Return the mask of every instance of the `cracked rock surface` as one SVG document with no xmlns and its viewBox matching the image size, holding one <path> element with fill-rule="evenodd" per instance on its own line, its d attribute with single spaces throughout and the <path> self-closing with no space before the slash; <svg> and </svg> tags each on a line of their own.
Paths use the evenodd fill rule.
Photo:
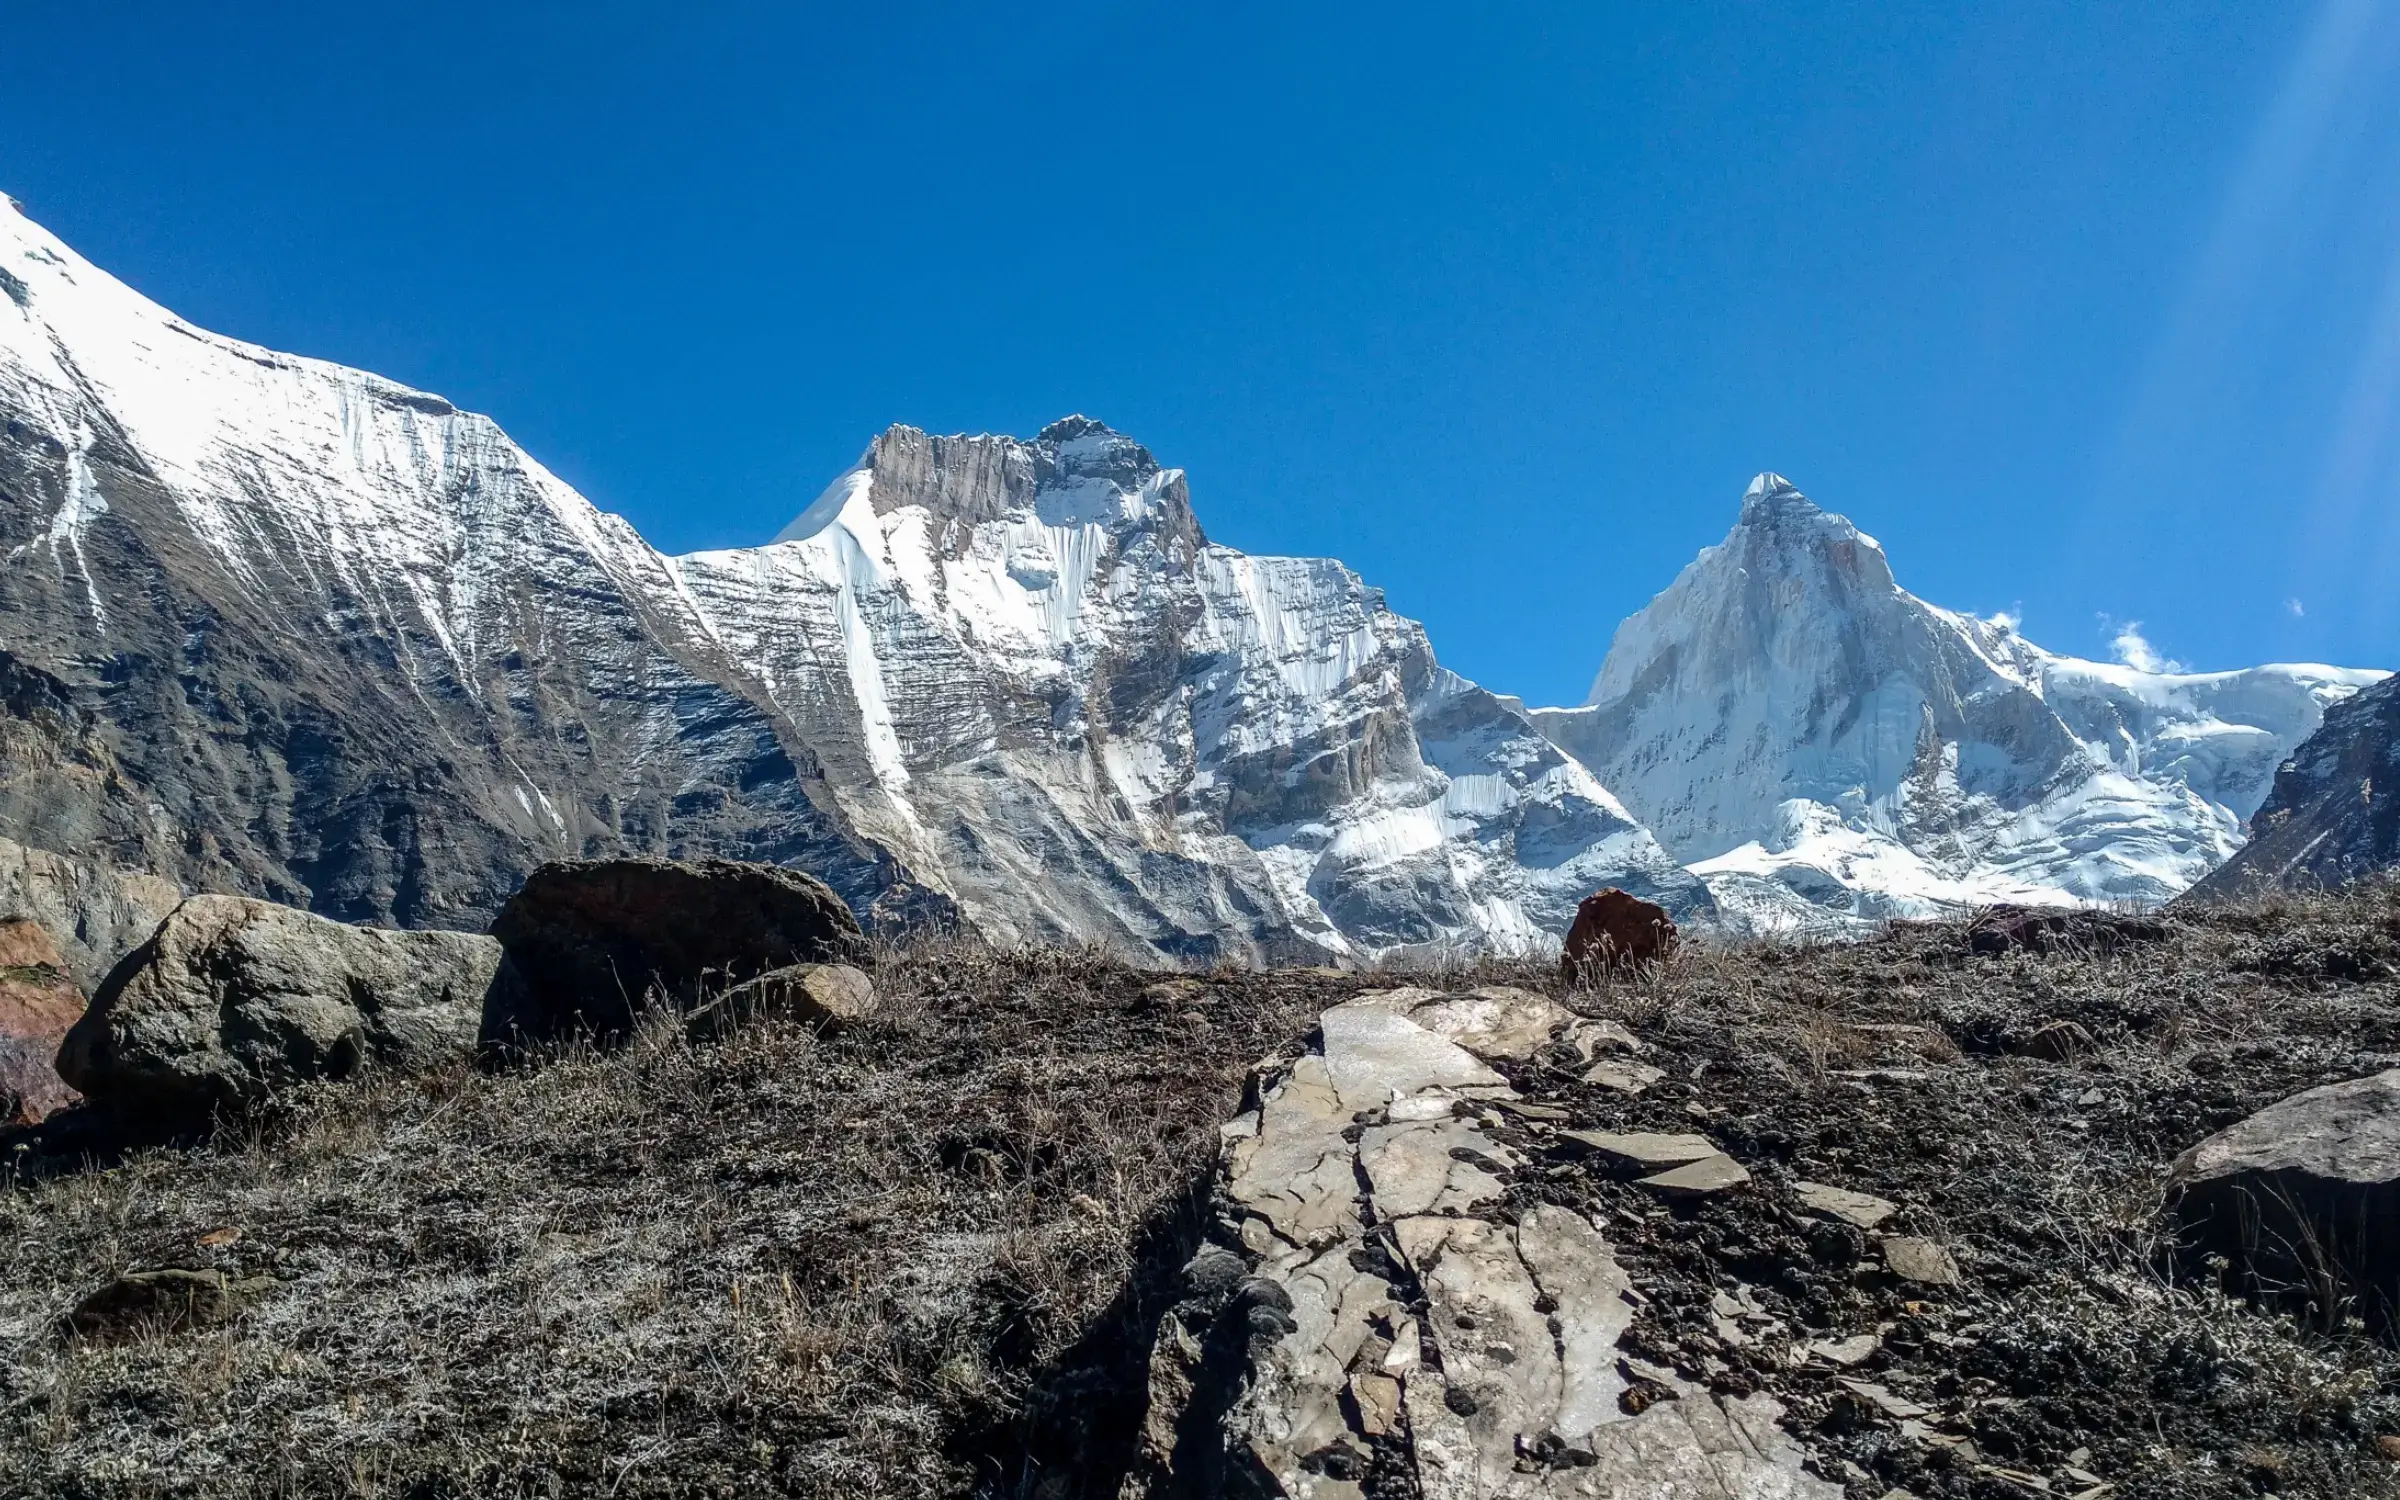
<svg viewBox="0 0 2400 1500">
<path fill-rule="evenodd" d="M 1127 1483 L 1128 1498 L 1230 1493 L 1322 1500 L 1419 1495 L 1431 1500 L 1637 1495 L 1662 1500 L 1831 1500 L 1841 1488 L 1807 1472 L 1770 1396 L 1727 1397 L 1658 1385 L 1619 1346 L 1636 1313 L 1631 1285 L 1602 1229 L 1582 1213 L 1548 1203 L 1506 1212 L 1507 1183 L 1527 1162 L 1494 1132 L 1505 1110 L 1527 1106 L 1495 1067 L 1558 1046 L 1589 1056 L 1615 1043 L 1608 1029 L 1529 991 L 1493 987 L 1458 996 L 1408 988 L 1365 993 L 1325 1011 L 1311 1050 L 1261 1066 L 1254 1105 L 1230 1124 L 1216 1195 L 1221 1241 L 1204 1246 L 1185 1275 L 1196 1295 L 1163 1317 L 1154 1349 L 1143 1470 Z"/>
</svg>

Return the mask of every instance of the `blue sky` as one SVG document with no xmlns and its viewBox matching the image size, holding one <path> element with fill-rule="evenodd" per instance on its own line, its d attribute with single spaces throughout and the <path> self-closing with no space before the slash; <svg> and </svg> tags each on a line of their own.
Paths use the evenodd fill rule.
<svg viewBox="0 0 2400 1500">
<path fill-rule="evenodd" d="M 1616 625 L 1731 523 L 1750 473 L 1771 466 L 1882 538 L 1909 588 L 1951 607 L 2010 612 L 2051 648 L 2103 656 L 2129 621 L 2160 655 L 2209 668 L 2281 658 L 2400 667 L 2400 7 L 2364 0 L 2271 4 L 1452 6 L 462 6 L 48 6 L 14 11 L 0 56 L 0 185 L 84 253 L 204 326 L 387 373 L 491 413 L 547 464 L 670 550 L 765 540 L 888 423 L 1024 433 L 1069 410 L 1095 414 L 1187 469 L 1211 535 L 1247 550 L 1339 555 L 1428 625 L 1444 661 L 1493 687 L 1544 701 L 1579 701 Z"/>
</svg>

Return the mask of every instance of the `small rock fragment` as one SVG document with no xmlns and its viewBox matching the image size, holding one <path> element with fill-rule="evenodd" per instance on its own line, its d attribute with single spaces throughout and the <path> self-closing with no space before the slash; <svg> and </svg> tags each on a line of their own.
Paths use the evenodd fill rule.
<svg viewBox="0 0 2400 1500">
<path fill-rule="evenodd" d="M 1794 1184 L 1796 1194 L 1807 1208 L 1870 1231 L 1897 1210 L 1897 1204 L 1873 1195 L 1818 1183 L 1802 1181 Z"/>
<path fill-rule="evenodd" d="M 1820 1340 L 1812 1342 L 1808 1347 L 1811 1354 L 1838 1366 L 1849 1368 L 1863 1363 L 1880 1349 L 1882 1341 L 1878 1335 L 1870 1332 L 1839 1340 Z"/>
<path fill-rule="evenodd" d="M 1604 1057 L 1594 1063 L 1581 1077 L 1584 1083 L 1628 1094 L 1638 1094 L 1665 1076 L 1663 1070 L 1651 1065 L 1616 1057 Z"/>
<path fill-rule="evenodd" d="M 1370 1437 L 1384 1436 L 1399 1429 L 1402 1403 L 1400 1382 L 1385 1373 L 1359 1373 L 1351 1377 L 1350 1390 L 1359 1415 L 1361 1429 Z"/>
<path fill-rule="evenodd" d="M 2071 1020 L 2056 1020 L 2040 1027 L 2014 1049 L 2019 1055 L 2064 1064 L 2097 1051 L 2097 1041 L 2088 1029 Z"/>
<path fill-rule="evenodd" d="M 1889 1236 L 1881 1240 L 1881 1247 L 1885 1263 L 1895 1275 L 1905 1280 L 1933 1286 L 1956 1286 L 1962 1283 L 1957 1265 L 1947 1250 L 1931 1240 L 1913 1236 Z"/>
<path fill-rule="evenodd" d="M 1896 1420 L 1920 1419 L 1930 1414 L 1929 1408 L 1900 1396 L 1878 1383 L 1844 1377 L 1839 1380 L 1840 1385 L 1857 1396 L 1871 1403 L 1886 1415 Z"/>
<path fill-rule="evenodd" d="M 861 971 L 846 964 L 818 963 L 794 965 L 774 970 L 735 986 L 692 1012 L 686 1020 L 687 1032 L 695 1040 L 721 1038 L 745 1023 L 768 1017 L 787 1017 L 831 1032 L 861 1021 L 875 1009 L 876 997 L 871 980 Z"/>
</svg>

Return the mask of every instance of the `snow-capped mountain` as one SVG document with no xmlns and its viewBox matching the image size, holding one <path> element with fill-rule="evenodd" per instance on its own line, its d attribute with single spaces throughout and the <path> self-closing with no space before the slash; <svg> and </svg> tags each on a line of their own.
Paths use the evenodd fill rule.
<svg viewBox="0 0 2400 1500">
<path fill-rule="evenodd" d="M 2385 675 L 2302 664 L 2203 674 L 2165 673 L 2057 656 L 2023 639 L 2010 624 L 1939 609 L 1900 589 L 1879 545 L 1843 517 L 1820 510 L 1780 476 L 1762 473 L 1749 487 L 1735 528 L 1619 629 L 1585 707 L 1532 713 L 1552 741 L 1581 759 L 1715 894 L 1731 921 L 1758 927 L 1829 931 L 1990 902 L 2158 901 L 2181 891 L 2232 854 L 2282 760 L 2320 724 L 2325 708 Z"/>
<path fill-rule="evenodd" d="M 1052 425 L 1032 441 L 890 430 L 771 546 L 677 559 L 679 580 L 728 649 L 794 718 L 860 723 L 859 754 L 831 775 L 861 828 L 915 869 L 943 871 L 945 888 L 995 929 L 1026 937 L 1130 931 L 1171 949 L 1271 919 L 1336 952 L 1487 943 L 1514 950 L 1557 936 L 1595 884 L 1628 883 L 1695 910 L 1706 898 L 1578 763 L 1549 746 L 1515 709 L 1437 666 L 1420 626 L 1394 615 L 1354 573 L 1330 560 L 1250 557 L 1204 539 L 1180 471 L 1161 468 L 1139 444 L 1079 416 Z"/>
<path fill-rule="evenodd" d="M 1561 932 L 1580 894 L 1616 882 L 1700 912 L 1710 899 L 1578 762 L 1549 745 L 1517 709 L 1438 667 L 1421 631 L 1337 562 L 1245 556 L 1205 541 L 1180 474 L 1099 424 L 1072 417 L 1029 442 L 891 429 L 772 545 L 670 559 L 552 476 L 485 418 L 364 372 L 276 353 L 194 328 L 89 264 L 10 205 L 0 211 L 0 721 L 13 773 L 0 788 L 0 833 L 175 874 L 189 886 L 261 892 L 348 918 L 475 925 L 543 858 L 626 848 L 738 854 L 811 868 L 867 913 L 954 911 L 996 937 L 1096 939 L 1174 957 L 1369 954 L 1427 945 L 1521 947 Z"/>
</svg>

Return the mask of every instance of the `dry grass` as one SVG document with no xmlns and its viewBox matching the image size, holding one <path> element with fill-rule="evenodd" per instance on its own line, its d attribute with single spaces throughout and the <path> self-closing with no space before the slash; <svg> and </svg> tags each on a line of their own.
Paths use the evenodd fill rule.
<svg viewBox="0 0 2400 1500">
<path fill-rule="evenodd" d="M 0 1494 L 657 1495 L 770 1491 L 829 1496 L 957 1494 L 1018 1457 L 1021 1417 L 1078 1338 L 1106 1323 L 1146 1232 L 1176 1215 L 1256 1057 L 1294 1040 L 1323 995 L 1243 974 L 1145 999 L 1156 979 L 1084 954 L 1000 955 L 938 943 L 886 956 L 876 1022 L 838 1040 L 771 1023 L 698 1047 L 661 1024 L 611 1054 L 573 1048 L 526 1070 L 378 1080 L 291 1099 L 275 1119 L 198 1148 L 160 1151 L 0 1192 Z M 64 1314 L 116 1272 L 165 1265 L 212 1266 L 269 1283 L 233 1324 L 107 1345 L 64 1335 Z"/>
<path fill-rule="evenodd" d="M 608 1054 L 573 1049 L 524 1070 L 393 1078 L 305 1095 L 240 1133 L 0 1190 L 0 1495 L 1043 1495 L 1101 1494 L 1140 1410 L 1144 1345 L 1203 1212 L 1194 1193 L 1253 1062 L 1293 1047 L 1320 1009 L 1367 985 L 1511 983 L 1557 993 L 1553 965 L 1488 962 L 1360 976 L 1226 971 L 1170 981 L 1089 953 L 1010 954 L 934 942 L 883 956 L 878 1017 L 839 1039 L 770 1022 L 697 1047 L 663 1026 Z M 1956 1416 L 1989 1463 L 2048 1473 L 2078 1446 L 2123 1499 L 2388 1492 L 2372 1437 L 2400 1429 L 2400 1362 L 2331 1316 L 2314 1329 L 2167 1275 L 2159 1210 L 2166 1163 L 2201 1136 L 2296 1090 L 2400 1062 L 2400 903 L 2378 891 L 2174 917 L 2168 941 L 2114 951 L 1969 958 L 1955 926 L 1914 927 L 1855 947 L 1689 946 L 1660 971 L 1605 977 L 1570 1003 L 1632 1026 L 1669 1076 L 1635 1099 L 1584 1086 L 1564 1056 L 1520 1069 L 1519 1087 L 1613 1128 L 1704 1129 L 1754 1169 L 1748 1193 L 1673 1212 L 1529 1135 L 1515 1193 L 1598 1211 L 1650 1301 L 1634 1334 L 1651 1357 L 1726 1388 L 1773 1387 L 1820 1461 L 1866 1500 L 1899 1483 L 1926 1500 L 2029 1493 L 1889 1428 L 1848 1426 L 1828 1373 L 1765 1363 L 1717 1338 L 1709 1295 L 1739 1283 L 1809 1331 L 1887 1330 L 1871 1376 Z M 1835 1182 L 1903 1201 L 1899 1227 L 1952 1245 L 1969 1285 L 1935 1305 L 1825 1262 L 1789 1198 L 1794 1177 Z M 64 1334 L 66 1311 L 123 1269 L 207 1265 L 268 1282 L 229 1325 L 105 1345 Z M 2059 1020 L 2084 1027 L 2093 1049 L 2059 1062 L 2019 1054 L 2028 1036 Z"/>
</svg>

